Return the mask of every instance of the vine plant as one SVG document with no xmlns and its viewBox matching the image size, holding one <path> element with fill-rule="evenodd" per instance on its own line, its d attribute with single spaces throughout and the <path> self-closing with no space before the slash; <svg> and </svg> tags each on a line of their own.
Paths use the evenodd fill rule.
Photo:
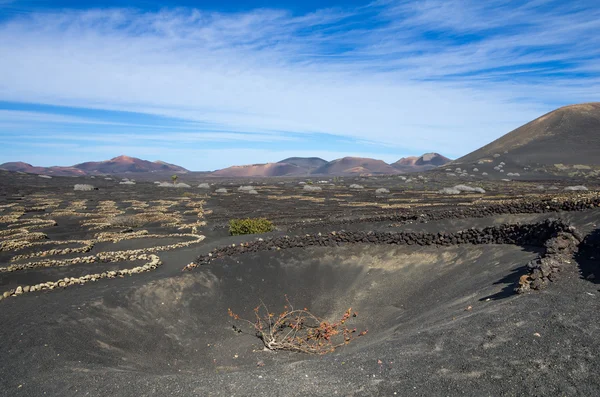
<svg viewBox="0 0 600 397">
<path fill-rule="evenodd" d="M 313 354 L 324 354 L 332 352 L 336 349 L 349 343 L 355 338 L 366 335 L 368 330 L 357 332 L 357 328 L 348 328 L 347 323 L 352 317 L 357 317 L 357 313 L 348 308 L 339 320 L 332 322 L 321 319 L 310 312 L 307 308 L 299 309 L 294 308 L 286 294 L 285 298 L 287 303 L 281 313 L 277 315 L 270 311 L 263 301 L 254 310 L 255 317 L 254 321 L 242 318 L 230 309 L 228 309 L 229 316 L 235 320 L 248 324 L 257 337 L 262 341 L 265 350 L 272 351 L 283 350 Z M 233 329 L 239 332 L 244 332 L 234 324 Z"/>
</svg>

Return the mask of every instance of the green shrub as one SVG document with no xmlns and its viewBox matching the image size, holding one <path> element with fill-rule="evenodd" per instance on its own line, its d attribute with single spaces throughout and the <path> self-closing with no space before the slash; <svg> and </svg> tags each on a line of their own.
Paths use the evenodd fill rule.
<svg viewBox="0 0 600 397">
<path fill-rule="evenodd" d="M 273 223 L 265 218 L 249 218 L 245 219 L 233 219 L 229 221 L 229 232 L 232 236 L 236 235 L 240 235 L 262 233 L 273 231 L 274 229 Z"/>
</svg>

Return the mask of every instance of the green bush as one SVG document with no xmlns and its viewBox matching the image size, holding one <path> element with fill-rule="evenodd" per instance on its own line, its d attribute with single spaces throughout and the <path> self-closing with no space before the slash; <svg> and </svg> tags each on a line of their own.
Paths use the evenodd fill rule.
<svg viewBox="0 0 600 397">
<path fill-rule="evenodd" d="M 240 235 L 262 233 L 273 231 L 274 229 L 273 223 L 265 218 L 249 218 L 245 219 L 233 219 L 229 221 L 229 232 L 232 236 L 236 235 Z"/>
</svg>

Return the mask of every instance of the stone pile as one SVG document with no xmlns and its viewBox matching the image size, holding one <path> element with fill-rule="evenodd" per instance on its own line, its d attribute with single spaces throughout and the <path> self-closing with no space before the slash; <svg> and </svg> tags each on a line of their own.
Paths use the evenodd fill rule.
<svg viewBox="0 0 600 397">
<path fill-rule="evenodd" d="M 462 244 L 509 244 L 546 247 L 546 256 L 558 260 L 553 251 L 559 249 L 553 239 L 561 239 L 566 236 L 575 236 L 573 229 L 568 225 L 560 221 L 554 220 L 547 221 L 531 224 L 508 224 L 480 229 L 469 229 L 452 233 L 448 232 L 431 233 L 419 232 L 407 232 L 347 231 L 333 232 L 326 234 L 310 234 L 292 237 L 288 236 L 268 238 L 214 249 L 211 253 L 201 256 L 193 263 L 186 265 L 183 270 L 190 270 L 201 265 L 207 265 L 216 259 L 248 253 L 263 251 L 319 246 L 335 247 L 350 244 L 370 244 L 451 246 Z M 561 248 L 561 256 L 569 251 Z M 577 237 L 573 237 L 573 241 L 577 241 Z"/>
<path fill-rule="evenodd" d="M 49 290 L 60 288 L 64 288 L 75 285 L 82 285 L 86 283 L 100 280 L 100 279 L 120 277 L 151 271 L 155 269 L 162 264 L 158 255 L 149 254 L 151 255 L 140 255 L 138 259 L 150 260 L 143 265 L 132 268 L 85 275 L 80 277 L 67 277 L 54 281 L 46 282 L 33 285 L 19 286 L 15 288 L 4 292 L 0 297 L 0 301 L 12 296 L 18 296 L 30 292 Z"/>
<path fill-rule="evenodd" d="M 410 223 L 423 223 L 436 220 L 453 219 L 480 218 L 499 215 L 510 214 L 550 213 L 562 211 L 580 211 L 600 207 L 600 195 L 595 193 L 590 195 L 579 197 L 531 199 L 524 199 L 486 205 L 476 204 L 470 207 L 454 209 L 444 209 L 428 211 L 427 214 L 423 214 L 423 210 L 418 208 L 401 213 L 397 213 L 356 218 L 334 219 L 310 223 L 310 227 L 352 224 L 370 222 L 380 222 L 391 221 L 399 224 Z M 307 224 L 290 225 L 290 229 L 306 227 Z"/>
<path fill-rule="evenodd" d="M 520 277 L 519 284 L 515 289 L 516 293 L 524 293 L 531 289 L 538 290 L 547 286 L 549 282 L 555 281 L 561 269 L 565 263 L 571 263 L 573 256 L 577 251 L 582 239 L 580 234 L 572 228 L 568 230 L 559 232 L 544 243 L 545 252 L 541 254 L 535 259 L 529 262 L 527 266 L 529 273 Z"/>
<path fill-rule="evenodd" d="M 0 267 L 0 273 L 18 271 L 26 269 L 50 267 L 60 267 L 86 263 L 107 263 L 145 259 L 144 255 L 150 253 L 154 253 L 186 247 L 200 242 L 204 240 L 205 236 L 192 234 L 183 234 L 176 233 L 167 235 L 158 235 L 152 236 L 161 238 L 172 237 L 191 237 L 193 240 L 168 245 L 151 247 L 147 248 L 121 251 L 103 252 L 92 255 L 67 259 L 51 259 L 20 264 L 13 264 L 6 267 Z"/>
</svg>

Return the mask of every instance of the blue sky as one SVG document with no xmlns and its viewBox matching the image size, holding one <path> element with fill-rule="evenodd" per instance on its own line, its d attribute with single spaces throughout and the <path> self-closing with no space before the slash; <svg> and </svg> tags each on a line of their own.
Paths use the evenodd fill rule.
<svg viewBox="0 0 600 397">
<path fill-rule="evenodd" d="M 404 156 L 436 151 L 450 157 L 460 157 L 543 113 L 563 105 L 600 100 L 600 3 L 592 1 L 478 1 L 474 0 L 376 1 L 188 1 L 172 2 L 144 1 L 0 0 L 0 162 L 21 160 L 38 165 L 71 165 L 83 161 L 108 159 L 121 154 L 175 163 L 193 170 L 210 170 L 237 164 L 277 161 L 289 156 L 319 156 L 329 160 L 348 155 L 380 158 L 392 162 Z"/>
</svg>

